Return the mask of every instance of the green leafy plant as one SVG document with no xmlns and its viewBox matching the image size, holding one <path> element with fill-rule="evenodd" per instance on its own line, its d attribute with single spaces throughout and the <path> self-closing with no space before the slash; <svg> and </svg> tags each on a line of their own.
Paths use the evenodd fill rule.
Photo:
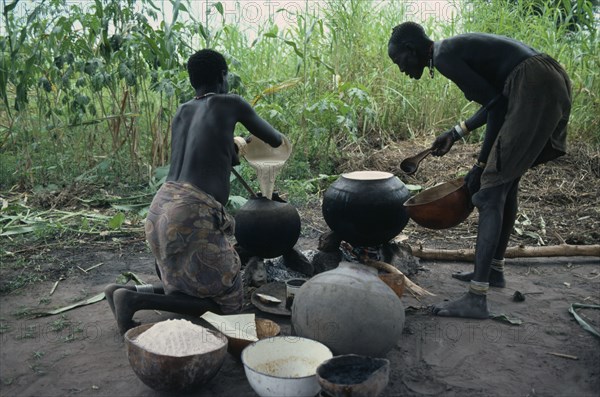
<svg viewBox="0 0 600 397">
<path fill-rule="evenodd" d="M 194 12 L 196 3 L 184 0 L 171 0 L 172 14 L 166 19 L 159 3 L 151 0 L 99 0 L 75 5 L 66 0 L 38 1 L 28 8 L 18 1 L 3 2 L 0 47 L 0 189 L 45 187 L 51 184 L 64 185 L 73 181 L 99 184 L 103 186 L 150 184 L 154 190 L 162 181 L 153 174 L 170 163 L 170 124 L 178 105 L 193 96 L 184 64 L 193 51 L 203 47 L 215 48 L 225 54 L 231 69 L 233 90 L 255 104 L 258 113 L 291 138 L 295 150 L 289 164 L 307 164 L 307 172 L 289 172 L 284 178 L 312 178 L 319 174 L 336 174 L 336 165 L 348 146 L 383 147 L 388 141 L 427 140 L 475 111 L 478 105 L 466 101 L 459 89 L 441 76 L 416 82 L 402 76 L 387 56 L 386 46 L 393 26 L 414 17 L 406 2 L 393 1 L 377 3 L 361 0 L 328 0 L 317 3 L 305 0 L 301 8 L 273 10 L 274 16 L 284 16 L 289 23 L 284 27 L 269 18 L 254 27 L 250 36 L 239 23 L 229 21 L 222 2 L 206 2 L 201 16 Z M 435 40 L 459 33 L 475 31 L 507 35 L 523 41 L 561 61 L 573 81 L 573 102 L 569 138 L 600 146 L 598 29 L 596 0 L 470 0 L 453 4 L 456 14 L 423 21 L 427 31 Z M 468 139 L 478 141 L 481 135 L 478 131 Z M 236 133 L 246 133 L 238 126 Z"/>
</svg>

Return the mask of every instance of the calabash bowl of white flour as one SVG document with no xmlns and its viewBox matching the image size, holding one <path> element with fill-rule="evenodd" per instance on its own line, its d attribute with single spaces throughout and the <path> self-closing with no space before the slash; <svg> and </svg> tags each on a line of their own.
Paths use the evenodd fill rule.
<svg viewBox="0 0 600 397">
<path fill-rule="evenodd" d="M 145 324 L 128 330 L 124 336 L 129 362 L 134 372 L 142 382 L 151 388 L 158 391 L 167 391 L 186 392 L 196 390 L 215 376 L 220 369 L 227 354 L 228 339 L 223 335 L 186 320 L 168 320 L 160 322 Z"/>
</svg>

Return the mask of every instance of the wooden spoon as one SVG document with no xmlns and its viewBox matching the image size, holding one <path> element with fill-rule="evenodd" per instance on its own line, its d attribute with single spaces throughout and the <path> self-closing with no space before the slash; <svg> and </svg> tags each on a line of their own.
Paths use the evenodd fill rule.
<svg viewBox="0 0 600 397">
<path fill-rule="evenodd" d="M 432 151 L 431 147 L 413 156 L 405 159 L 401 162 L 400 167 L 404 173 L 408 175 L 412 175 L 416 172 L 421 161 L 428 156 Z"/>
<path fill-rule="evenodd" d="M 256 193 L 253 190 L 247 183 L 239 173 L 233 168 L 231 170 L 234 175 L 236 176 L 239 181 L 243 186 L 249 193 L 251 197 L 257 197 Z"/>
</svg>

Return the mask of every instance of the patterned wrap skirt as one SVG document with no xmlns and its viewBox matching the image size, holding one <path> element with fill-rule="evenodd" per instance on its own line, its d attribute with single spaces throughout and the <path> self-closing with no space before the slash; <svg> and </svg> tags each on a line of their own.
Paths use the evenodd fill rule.
<svg viewBox="0 0 600 397">
<path fill-rule="evenodd" d="M 225 210 L 223 206 L 210 195 L 188 183 L 166 182 L 158 191 L 151 204 L 145 225 L 146 238 L 157 261 L 157 265 L 166 294 L 180 293 L 199 298 L 209 298 L 219 305 L 223 313 L 232 313 L 241 310 L 243 302 L 243 292 L 240 272 L 241 266 L 239 257 L 227 238 L 227 234 L 233 233 L 234 220 Z"/>
</svg>

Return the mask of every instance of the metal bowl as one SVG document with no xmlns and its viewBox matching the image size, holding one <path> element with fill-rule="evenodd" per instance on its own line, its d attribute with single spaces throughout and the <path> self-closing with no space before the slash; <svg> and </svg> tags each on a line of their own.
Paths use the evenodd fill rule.
<svg viewBox="0 0 600 397">
<path fill-rule="evenodd" d="M 280 331 L 280 326 L 273 321 L 267 319 L 257 318 L 255 319 L 256 329 L 256 333 L 259 340 L 262 339 L 279 335 Z M 254 342 L 247 339 L 233 338 L 235 337 L 228 337 L 228 352 L 237 359 L 240 359 L 241 353 L 245 347 L 249 345 Z"/>
<path fill-rule="evenodd" d="M 333 357 L 332 352 L 322 343 L 306 338 L 287 336 L 278 336 L 260 340 L 251 344 L 242 351 L 241 359 L 244 366 L 246 376 L 253 390 L 260 396 L 285 397 L 314 396 L 319 392 L 320 388 L 316 376 L 316 369 L 324 361 Z"/>
<path fill-rule="evenodd" d="M 222 344 L 215 350 L 199 354 L 177 357 L 158 354 L 146 350 L 134 341 L 137 337 L 156 323 L 150 323 L 135 327 L 127 331 L 124 336 L 129 362 L 134 372 L 143 383 L 155 390 L 160 391 L 189 392 L 196 389 L 207 382 L 215 376 L 221 367 L 227 354 L 228 341 L 226 337 L 219 333 L 208 330 L 221 340 Z"/>
<path fill-rule="evenodd" d="M 407 200 L 404 205 L 410 218 L 418 224 L 429 229 L 444 229 L 453 227 L 461 223 L 470 215 L 474 208 L 471 202 L 471 198 L 463 178 L 446 182 L 425 190 Z"/>
</svg>

